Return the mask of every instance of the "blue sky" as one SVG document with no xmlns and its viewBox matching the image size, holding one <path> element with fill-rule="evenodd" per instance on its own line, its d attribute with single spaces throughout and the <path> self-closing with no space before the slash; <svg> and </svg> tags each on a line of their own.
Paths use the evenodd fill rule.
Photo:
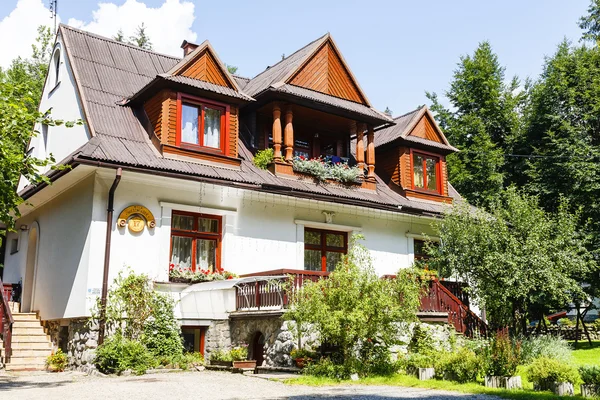
<svg viewBox="0 0 600 400">
<path fill-rule="evenodd" d="M 253 76 L 280 59 L 282 54 L 289 54 L 310 41 L 330 31 L 363 89 L 375 107 L 383 109 L 388 105 L 397 116 L 427 102 L 424 91 L 434 91 L 442 94 L 447 88 L 460 56 L 472 52 L 481 41 L 489 40 L 507 71 L 507 76 L 538 77 L 545 57 L 553 53 L 563 37 L 577 42 L 581 34 L 576 22 L 588 7 L 588 0 L 505 0 L 493 2 L 480 0 L 430 1 L 345 1 L 305 0 L 301 2 L 262 1 L 242 1 L 126 0 L 131 3 L 144 3 L 148 10 L 163 7 L 154 14 L 136 12 L 126 15 L 125 0 L 102 0 L 106 3 L 114 3 L 114 12 L 126 16 L 123 28 L 127 33 L 144 20 L 152 29 L 151 39 L 165 52 L 179 54 L 179 45 L 183 39 L 201 41 L 208 38 L 224 62 L 238 66 L 238 73 L 245 76 Z M 59 14 L 63 23 L 76 20 L 79 25 L 106 35 L 117 29 L 107 8 L 94 19 L 93 12 L 99 10 L 98 1 L 76 0 L 59 0 Z M 0 5 L 0 35 L 5 19 L 17 6 L 18 0 L 1 0 Z M 11 36 L 33 29 L 30 16 L 28 22 L 16 23 L 10 31 Z M 45 21 L 45 10 L 40 10 L 40 19 Z M 24 4 L 43 0 L 20 0 Z M 3 39 L 0 50 L 9 45 Z M 28 5 L 30 15 L 32 6 Z"/>
</svg>

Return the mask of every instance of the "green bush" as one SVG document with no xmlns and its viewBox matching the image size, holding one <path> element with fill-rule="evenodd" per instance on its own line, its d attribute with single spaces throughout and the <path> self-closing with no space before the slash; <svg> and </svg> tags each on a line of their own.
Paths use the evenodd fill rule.
<svg viewBox="0 0 600 400">
<path fill-rule="evenodd" d="M 65 370 L 68 364 L 68 360 L 67 355 L 63 353 L 61 349 L 56 350 L 58 351 L 52 353 L 51 355 L 47 357 L 46 362 L 46 367 L 51 370 L 57 372 L 61 372 Z"/>
<path fill-rule="evenodd" d="M 579 368 L 579 372 L 582 380 L 584 384 L 589 385 L 600 385 L 600 367 L 596 366 L 583 366 Z"/>
<path fill-rule="evenodd" d="M 575 322 L 568 318 L 561 318 L 557 321 L 559 326 L 566 326 L 568 327 L 575 326 Z"/>
<path fill-rule="evenodd" d="M 428 354 L 437 350 L 433 338 L 428 330 L 420 324 L 416 324 L 413 330 L 413 333 L 410 341 L 408 345 L 408 349 L 410 353 Z"/>
<path fill-rule="evenodd" d="M 448 379 L 456 381 L 460 383 L 475 382 L 482 371 L 482 362 L 475 352 L 465 347 L 463 347 L 454 352 L 441 356 L 436 363 L 436 375 Z"/>
<path fill-rule="evenodd" d="M 179 326 L 173 313 L 174 303 L 172 299 L 160 294 L 156 294 L 152 300 L 152 312 L 151 316 L 146 322 L 144 326 L 144 334 L 142 338 L 142 342 L 151 353 L 156 357 L 171 357 L 183 354 L 183 344 Z"/>
<path fill-rule="evenodd" d="M 507 377 L 514 376 L 521 359 L 521 343 L 518 341 L 512 342 L 506 334 L 499 332 L 491 343 L 486 353 L 485 362 L 485 373 L 489 376 L 498 376 Z"/>
<path fill-rule="evenodd" d="M 416 373 L 419 368 L 435 368 L 440 356 L 433 353 L 426 354 L 416 353 L 411 354 L 407 355 L 405 363 L 407 372 L 412 374 Z"/>
<path fill-rule="evenodd" d="M 152 354 L 141 342 L 124 338 L 121 334 L 117 334 L 110 337 L 101 345 L 97 349 L 94 363 L 101 372 L 110 374 L 114 373 L 119 374 L 126 370 L 131 370 L 137 374 L 143 374 L 148 369 L 156 366 L 156 362 Z"/>
<path fill-rule="evenodd" d="M 530 381 L 542 387 L 550 387 L 554 382 L 561 383 L 569 382 L 575 384 L 579 381 L 579 374 L 576 368 L 571 365 L 552 358 L 545 357 L 541 357 L 534 360 L 528 368 L 527 371 L 527 376 Z"/>
<path fill-rule="evenodd" d="M 315 363 L 310 363 L 301 371 L 305 374 L 339 380 L 348 379 L 355 369 L 347 363 L 343 364 L 335 363 L 329 358 L 323 358 Z"/>
<path fill-rule="evenodd" d="M 240 345 L 242 346 L 237 346 L 233 348 L 230 352 L 230 357 L 232 361 L 240 361 L 247 360 L 248 354 L 248 349 L 247 345 Z"/>
<path fill-rule="evenodd" d="M 223 350 L 224 349 L 217 349 L 213 351 L 212 351 L 210 355 L 210 361 L 220 361 L 229 362 L 233 361 L 231 356 L 231 352 Z"/>
<path fill-rule="evenodd" d="M 197 352 L 188 352 L 172 357 L 166 365 L 170 364 L 171 365 L 176 368 L 179 368 L 183 370 L 187 370 L 192 368 L 196 366 L 203 365 L 204 363 L 204 358 L 201 353 Z"/>
<path fill-rule="evenodd" d="M 261 150 L 256 153 L 253 159 L 253 163 L 259 168 L 263 169 L 267 169 L 268 165 L 272 163 L 274 160 L 274 151 L 271 147 L 267 149 Z"/>
<path fill-rule="evenodd" d="M 551 358 L 567 363 L 572 362 L 572 350 L 568 342 L 560 338 L 548 335 L 544 336 L 530 337 L 521 340 L 522 356 L 521 354 L 522 363 L 527 364 L 531 363 L 534 359 L 542 357 Z"/>
</svg>

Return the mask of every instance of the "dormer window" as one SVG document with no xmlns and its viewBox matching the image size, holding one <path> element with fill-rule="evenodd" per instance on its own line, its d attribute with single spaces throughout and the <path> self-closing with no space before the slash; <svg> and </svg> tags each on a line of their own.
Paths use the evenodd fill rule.
<svg viewBox="0 0 600 400">
<path fill-rule="evenodd" d="M 178 128 L 176 145 L 193 149 L 214 151 L 218 152 L 225 153 L 226 139 L 228 134 L 227 129 L 226 116 L 229 111 L 229 106 L 211 101 L 179 94 L 178 99 Z"/>
<path fill-rule="evenodd" d="M 441 193 L 440 164 L 440 158 L 435 155 L 417 152 L 412 152 L 413 185 L 413 189 L 430 192 Z"/>
</svg>

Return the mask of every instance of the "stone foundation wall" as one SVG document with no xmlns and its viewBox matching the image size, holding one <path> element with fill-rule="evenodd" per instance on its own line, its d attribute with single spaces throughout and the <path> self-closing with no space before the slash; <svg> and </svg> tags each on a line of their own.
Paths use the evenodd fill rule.
<svg viewBox="0 0 600 400">
<path fill-rule="evenodd" d="M 67 353 L 69 361 L 69 368 L 88 373 L 95 371 L 95 367 L 93 363 L 96 349 L 98 345 L 98 328 L 97 324 L 91 325 L 86 317 L 82 319 L 73 319 L 69 321 Z"/>
<path fill-rule="evenodd" d="M 218 320 L 212 322 L 208 328 L 205 335 L 205 358 L 207 361 L 210 357 L 211 352 L 219 348 L 228 350 L 231 349 L 232 341 L 231 342 L 230 324 L 229 320 Z"/>
</svg>

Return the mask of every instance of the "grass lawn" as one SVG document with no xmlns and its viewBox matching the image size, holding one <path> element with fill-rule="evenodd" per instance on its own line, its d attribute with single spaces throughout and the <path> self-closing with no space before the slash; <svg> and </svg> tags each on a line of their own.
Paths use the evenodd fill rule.
<svg viewBox="0 0 600 400">
<path fill-rule="evenodd" d="M 440 380 L 419 381 L 416 377 L 400 374 L 387 377 L 374 377 L 362 379 L 358 381 L 340 381 L 332 379 L 305 375 L 298 378 L 289 380 L 285 383 L 315 386 L 325 386 L 345 384 L 386 385 L 423 388 L 456 391 L 464 393 L 495 395 L 502 398 L 519 400 L 524 399 L 542 400 L 558 398 L 549 392 L 533 392 L 533 384 L 527 380 L 525 367 L 521 365 L 516 373 L 522 377 L 523 389 L 510 391 L 498 389 L 486 388 L 482 381 L 475 383 L 460 384 L 455 382 Z M 578 366 L 585 365 L 600 365 L 600 341 L 592 342 L 592 348 L 586 340 L 585 342 L 579 342 L 577 346 L 571 343 L 574 348 L 573 355 L 574 364 Z M 580 386 L 575 384 L 575 394 L 580 394 Z M 575 395 L 574 399 L 583 398 Z"/>
</svg>

